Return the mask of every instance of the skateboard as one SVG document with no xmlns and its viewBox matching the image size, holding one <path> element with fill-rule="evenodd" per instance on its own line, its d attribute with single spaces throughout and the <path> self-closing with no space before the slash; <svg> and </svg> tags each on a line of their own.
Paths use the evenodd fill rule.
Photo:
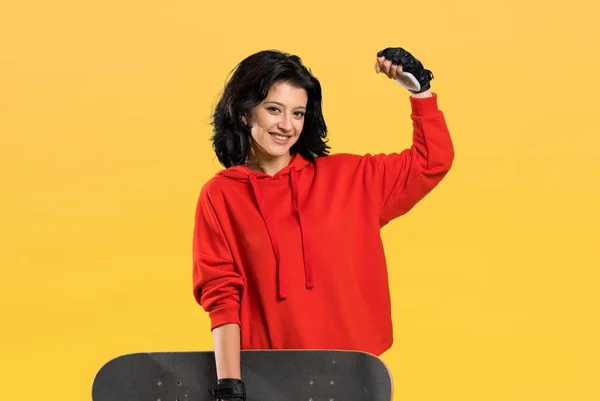
<svg viewBox="0 0 600 401">
<path fill-rule="evenodd" d="M 246 401 L 392 401 L 393 383 L 391 374 L 384 362 L 376 356 L 364 352 L 329 350 L 241 350 L 241 374 L 246 387 Z M 154 352 L 125 354 L 108 361 L 99 369 L 93 381 L 92 401 L 210 401 L 209 389 L 217 383 L 214 351 L 200 351 L 196 352 Z"/>
</svg>

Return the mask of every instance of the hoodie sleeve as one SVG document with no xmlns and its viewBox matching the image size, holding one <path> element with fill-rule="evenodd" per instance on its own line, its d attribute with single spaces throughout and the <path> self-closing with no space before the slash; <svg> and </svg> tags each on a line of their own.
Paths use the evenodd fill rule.
<svg viewBox="0 0 600 401">
<path fill-rule="evenodd" d="M 221 325 L 231 323 L 240 324 L 239 312 L 240 300 L 240 294 L 243 287 L 243 280 L 236 268 L 225 236 L 210 198 L 208 191 L 204 188 L 201 192 L 197 205 L 195 217 L 195 223 L 193 235 L 193 289 L 195 299 L 209 315 L 211 322 L 211 330 Z"/>
<path fill-rule="evenodd" d="M 433 93 L 433 97 L 423 98 L 410 97 L 411 107 L 411 117 L 413 124 L 413 143 L 411 147 L 398 153 L 372 155 L 373 169 L 375 175 L 376 191 L 380 208 L 380 223 L 382 227 L 391 220 L 405 214 L 430 192 L 445 176 L 451 167 L 454 157 L 454 147 L 443 114 L 438 108 L 437 95 Z"/>
</svg>

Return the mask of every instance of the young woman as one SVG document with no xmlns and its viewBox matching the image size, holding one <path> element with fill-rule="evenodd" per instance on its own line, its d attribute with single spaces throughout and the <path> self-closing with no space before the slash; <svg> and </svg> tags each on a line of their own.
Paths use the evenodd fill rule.
<svg viewBox="0 0 600 401">
<path fill-rule="evenodd" d="M 358 350 L 380 355 L 392 345 L 392 326 L 386 262 L 379 230 L 390 221 L 408 212 L 440 182 L 450 169 L 454 156 L 454 149 L 444 117 L 437 104 L 437 97 L 430 89 L 431 72 L 403 48 L 387 48 L 377 54 L 375 69 L 410 91 L 413 143 L 410 148 L 377 155 L 329 154 L 326 124 L 322 114 L 321 84 L 302 63 L 299 57 L 276 51 L 264 51 L 251 55 L 239 64 L 225 88 L 214 114 L 214 150 L 224 169 L 203 186 L 197 204 L 193 245 L 193 284 L 195 300 L 209 313 L 213 335 L 219 385 L 215 388 L 226 392 L 242 384 L 240 369 L 240 349 L 337 349 Z M 390 118 L 389 130 L 395 135 L 401 131 L 396 114 Z M 363 132 L 365 138 L 379 133 Z"/>
</svg>

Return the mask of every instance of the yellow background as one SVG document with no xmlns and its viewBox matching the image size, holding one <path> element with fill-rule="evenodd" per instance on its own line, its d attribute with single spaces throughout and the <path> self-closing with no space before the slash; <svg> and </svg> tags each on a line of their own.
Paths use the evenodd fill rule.
<svg viewBox="0 0 600 401">
<path fill-rule="evenodd" d="M 393 152 L 411 144 L 408 93 L 372 70 L 375 52 L 386 46 L 404 46 L 435 72 L 434 87 L 456 143 L 456 163 L 441 186 L 408 215 L 385 229 L 392 285 L 396 343 L 383 357 L 394 372 L 397 400 L 524 401 L 591 401 L 600 399 L 600 332 L 599 179 L 598 62 L 596 41 L 600 34 L 593 1 L 486 3 L 478 0 L 341 3 L 307 0 L 295 2 L 197 1 L 6 1 L 0 8 L 0 250 L 1 371 L 3 399 L 89 400 L 93 375 L 105 361 L 124 352 L 211 349 L 207 316 L 193 301 L 191 290 L 191 234 L 196 197 L 203 183 L 220 168 L 210 148 L 210 113 L 230 69 L 245 56 L 263 48 L 276 48 L 299 54 L 323 83 L 325 111 L 334 152 Z"/>
</svg>

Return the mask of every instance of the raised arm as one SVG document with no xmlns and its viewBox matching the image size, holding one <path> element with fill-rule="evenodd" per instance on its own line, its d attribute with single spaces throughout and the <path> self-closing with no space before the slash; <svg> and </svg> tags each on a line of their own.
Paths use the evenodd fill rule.
<svg viewBox="0 0 600 401">
<path fill-rule="evenodd" d="M 411 92 L 411 117 L 413 124 L 413 139 L 411 147 L 395 153 L 375 155 L 367 159 L 371 167 L 365 171 L 371 175 L 369 181 L 378 194 L 381 225 L 407 212 L 432 190 L 445 176 L 450 169 L 454 159 L 454 148 L 443 113 L 438 107 L 437 96 L 430 90 L 430 82 L 434 75 L 409 53 L 401 48 L 388 48 L 378 53 L 375 72 L 384 74 L 389 78 L 395 80 L 402 86 Z"/>
</svg>

